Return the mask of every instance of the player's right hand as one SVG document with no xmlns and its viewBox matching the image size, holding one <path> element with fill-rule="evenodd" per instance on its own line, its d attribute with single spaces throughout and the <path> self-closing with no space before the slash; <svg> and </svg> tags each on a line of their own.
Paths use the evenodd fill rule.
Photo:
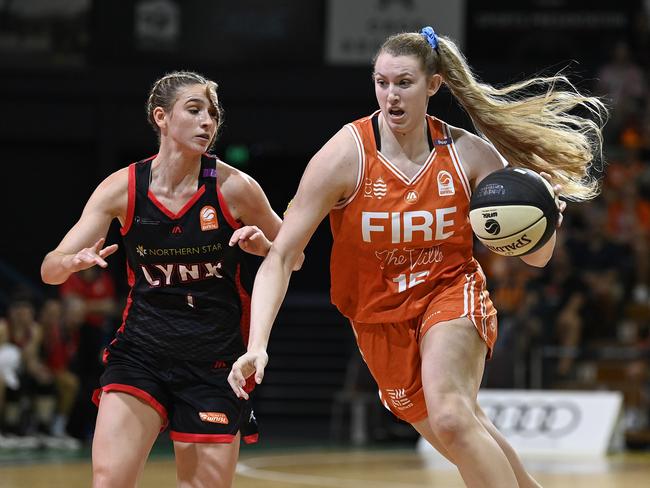
<svg viewBox="0 0 650 488">
<path fill-rule="evenodd" d="M 97 265 L 103 268 L 106 268 L 108 264 L 104 259 L 115 252 L 118 248 L 118 244 L 113 244 L 104 248 L 101 248 L 105 242 L 105 238 L 100 238 L 93 246 L 80 250 L 70 258 L 70 268 L 71 272 L 76 272 Z"/>
<path fill-rule="evenodd" d="M 245 390 L 246 381 L 251 375 L 255 374 L 255 383 L 260 384 L 263 379 L 265 366 L 268 364 L 268 354 L 264 351 L 255 352 L 249 351 L 238 358 L 232 366 L 231 371 L 228 376 L 228 381 L 231 387 L 238 398 L 248 399 L 249 395 Z"/>
<path fill-rule="evenodd" d="M 563 220 L 563 213 L 567 206 L 566 202 L 560 199 L 559 197 L 562 189 L 561 185 L 557 184 L 553 185 L 552 178 L 550 174 L 543 172 L 538 173 L 551 184 L 555 195 L 555 201 L 559 212 L 558 221 L 555 228 L 560 228 L 562 224 Z"/>
</svg>

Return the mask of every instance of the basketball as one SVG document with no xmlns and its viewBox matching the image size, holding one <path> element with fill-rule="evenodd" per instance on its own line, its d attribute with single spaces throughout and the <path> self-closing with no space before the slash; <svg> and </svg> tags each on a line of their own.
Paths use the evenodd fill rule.
<svg viewBox="0 0 650 488">
<path fill-rule="evenodd" d="M 546 243 L 555 230 L 559 215 L 553 190 L 550 184 L 536 172 L 527 169 L 507 167 L 491 173 L 480 182 L 472 195 L 470 202 L 470 223 L 474 233 L 482 244 L 495 253 L 505 256 L 521 256 L 536 251 Z"/>
</svg>

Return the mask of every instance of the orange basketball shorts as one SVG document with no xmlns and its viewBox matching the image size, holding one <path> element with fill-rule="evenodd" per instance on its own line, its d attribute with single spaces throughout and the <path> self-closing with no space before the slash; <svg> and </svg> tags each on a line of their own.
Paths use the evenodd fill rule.
<svg viewBox="0 0 650 488">
<path fill-rule="evenodd" d="M 402 420 L 412 423 L 422 420 L 427 417 L 427 413 L 421 375 L 420 342 L 428 330 L 440 323 L 466 316 L 474 324 L 477 331 L 488 347 L 488 358 L 490 357 L 497 337 L 497 313 L 489 297 L 485 284 L 485 280 L 481 271 L 468 275 L 464 275 L 435 295 L 423 314 L 401 322 L 387 323 L 369 323 L 351 322 L 360 352 L 370 371 L 378 385 L 380 398 L 384 406 Z"/>
</svg>

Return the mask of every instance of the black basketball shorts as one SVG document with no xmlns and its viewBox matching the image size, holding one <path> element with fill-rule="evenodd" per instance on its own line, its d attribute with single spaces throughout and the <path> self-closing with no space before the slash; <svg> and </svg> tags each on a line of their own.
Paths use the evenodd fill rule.
<svg viewBox="0 0 650 488">
<path fill-rule="evenodd" d="M 111 348 L 105 371 L 100 379 L 100 387 L 92 397 L 97 406 L 102 392 L 116 391 L 131 394 L 148 404 L 159 413 L 163 421 L 161 431 L 169 427 L 170 438 L 175 441 L 197 443 L 231 443 L 239 431 L 244 443 L 253 443 L 258 441 L 258 427 L 250 401 L 237 398 L 227 381 L 231 363 L 219 361 L 212 363 L 157 358 L 142 351 L 128 353 L 120 348 Z"/>
</svg>

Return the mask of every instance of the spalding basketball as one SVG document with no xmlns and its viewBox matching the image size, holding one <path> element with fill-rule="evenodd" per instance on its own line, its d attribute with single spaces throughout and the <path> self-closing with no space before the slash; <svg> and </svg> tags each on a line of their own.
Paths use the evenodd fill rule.
<svg viewBox="0 0 650 488">
<path fill-rule="evenodd" d="M 550 184 L 536 172 L 527 169 L 507 167 L 491 173 L 479 183 L 472 195 L 470 203 L 470 223 L 475 235 L 491 251 L 504 256 L 520 256 L 536 251 L 547 242 L 555 230 L 559 215 L 553 190 Z"/>
</svg>

